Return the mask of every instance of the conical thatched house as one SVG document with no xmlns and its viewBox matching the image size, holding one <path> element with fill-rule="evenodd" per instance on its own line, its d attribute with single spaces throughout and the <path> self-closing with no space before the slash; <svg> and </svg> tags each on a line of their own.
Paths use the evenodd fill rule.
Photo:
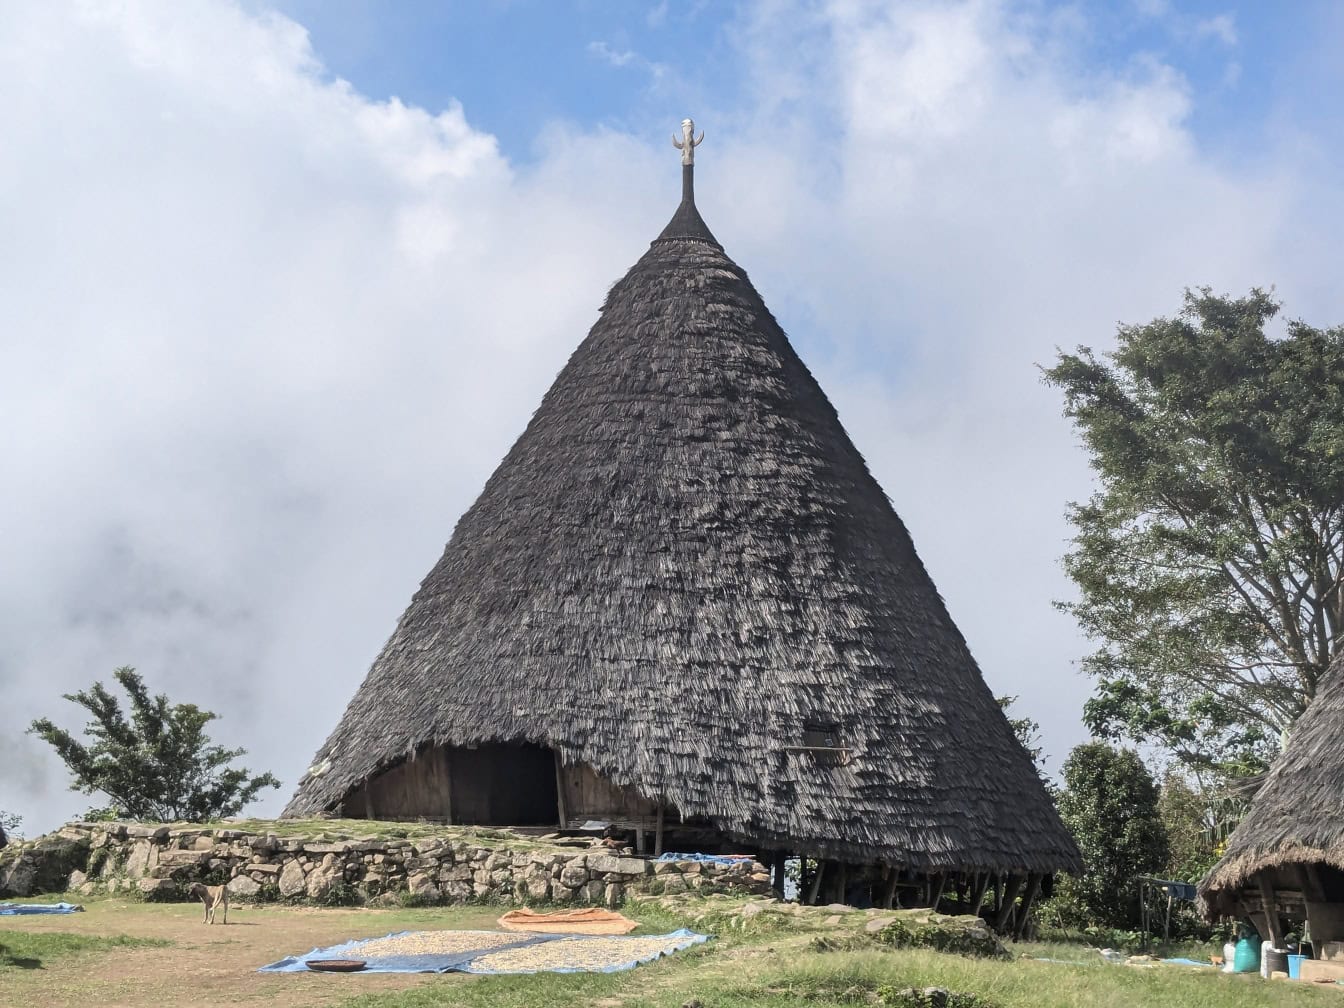
<svg viewBox="0 0 1344 1008">
<path fill-rule="evenodd" d="M 1219 916 L 1250 917 L 1261 934 L 1282 948 L 1284 934 L 1292 926 L 1308 920 L 1314 942 L 1344 941 L 1344 660 L 1336 659 L 1312 702 L 1295 725 L 1286 746 L 1275 761 L 1246 814 L 1229 839 L 1224 856 L 1197 886 L 1205 912 Z"/>
<path fill-rule="evenodd" d="M 672 849 L 736 849 L 830 860 L 827 885 L 811 878 L 811 894 L 845 893 L 844 881 L 878 875 L 889 884 L 986 886 L 992 873 L 1011 890 L 1034 891 L 1051 872 L 1078 867 L 1078 854 L 890 504 L 841 425 L 834 409 L 739 266 L 727 256 L 695 208 L 689 153 L 684 153 L 683 200 L 668 225 L 608 296 L 599 319 L 557 378 L 526 429 L 463 518 L 286 810 L 296 816 L 329 810 L 378 818 L 428 817 L 463 823 L 576 825 L 610 821 Z"/>
</svg>

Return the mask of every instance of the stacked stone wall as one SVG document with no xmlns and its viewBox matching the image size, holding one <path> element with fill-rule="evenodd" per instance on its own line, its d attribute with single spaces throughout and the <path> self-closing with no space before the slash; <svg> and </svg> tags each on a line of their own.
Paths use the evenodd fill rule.
<svg viewBox="0 0 1344 1008">
<path fill-rule="evenodd" d="M 693 892 L 762 895 L 769 893 L 769 876 L 759 862 L 743 861 L 732 865 L 686 861 L 660 861 L 617 854 L 600 848 L 576 849 L 492 829 L 487 841 L 470 829 L 452 829 L 404 838 L 333 838 L 322 834 L 309 838 L 225 828 L 108 823 L 72 823 L 54 834 L 0 853 L 0 896 L 24 896 L 62 888 L 88 895 L 125 892 L 163 900 L 183 899 L 191 883 L 226 884 L 235 899 L 332 904 L 389 903 L 451 904 L 472 902 L 529 905 L 620 906 L 628 896 Z M 62 851 L 62 868 L 53 872 L 39 851 L 44 847 Z"/>
</svg>

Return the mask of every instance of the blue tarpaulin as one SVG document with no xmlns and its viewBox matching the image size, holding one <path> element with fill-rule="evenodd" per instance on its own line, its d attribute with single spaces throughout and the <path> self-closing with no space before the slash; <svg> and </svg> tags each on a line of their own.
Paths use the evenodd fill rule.
<svg viewBox="0 0 1344 1008">
<path fill-rule="evenodd" d="M 613 955 L 612 960 L 601 965 L 555 965 L 531 969 L 518 968 L 493 969 L 482 966 L 473 960 L 457 967 L 457 971 L 474 974 L 489 975 L 546 972 L 562 973 L 593 972 L 609 973 L 630 970 L 637 966 L 709 940 L 710 936 L 682 929 L 664 935 L 650 936 L 594 936 L 572 935 L 556 936 L 564 945 L 557 944 L 547 951 L 563 954 L 566 946 L 572 946 L 577 960 L 586 960 L 583 945 L 595 940 L 605 943 L 628 943 L 633 947 L 628 960 Z M 658 939 L 666 939 L 665 947 L 649 952 L 647 943 Z"/>
<path fill-rule="evenodd" d="M 84 911 L 83 907 L 62 902 L 53 904 L 32 904 L 0 903 L 0 915 L 66 914 Z"/>
<path fill-rule="evenodd" d="M 464 935 L 487 935 L 514 939 L 506 942 L 460 952 L 411 955 L 374 956 L 362 954 L 361 949 L 375 939 L 359 939 L 328 947 L 315 949 L 304 955 L 290 956 L 261 968 L 258 972 L 309 972 L 308 961 L 328 959 L 357 959 L 366 962 L 365 972 L 458 972 L 487 975 L 540 972 L 615 972 L 631 969 L 640 964 L 708 940 L 709 936 L 682 929 L 665 935 L 647 936 L 598 936 L 486 932 L 458 932 Z M 629 960 L 613 956 L 610 961 L 599 966 L 583 965 L 562 965 L 533 969 L 493 969 L 475 964 L 474 960 L 499 952 L 552 942 L 573 943 L 575 963 L 587 958 L 583 954 L 583 944 L 594 939 L 605 943 L 637 941 Z M 648 942 L 665 939 L 662 950 L 648 951 Z M 416 932 L 401 932 L 384 937 L 397 939 Z M 563 951 L 557 958 L 563 962 Z"/>
<path fill-rule="evenodd" d="M 671 852 L 662 854 L 655 860 L 663 862 L 674 862 L 687 861 L 703 863 L 716 863 L 732 865 L 742 863 L 749 863 L 753 859 L 748 855 L 718 855 L 699 853 L 681 853 Z"/>
</svg>

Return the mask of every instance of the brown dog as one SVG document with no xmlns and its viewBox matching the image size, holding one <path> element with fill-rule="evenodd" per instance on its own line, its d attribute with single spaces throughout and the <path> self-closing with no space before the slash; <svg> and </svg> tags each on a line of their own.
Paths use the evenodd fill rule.
<svg viewBox="0 0 1344 1008">
<path fill-rule="evenodd" d="M 192 897 L 199 899 L 203 902 L 205 908 L 204 915 L 204 922 L 211 924 L 215 923 L 216 910 L 222 908 L 223 914 L 222 923 L 227 924 L 228 900 L 228 891 L 226 885 L 208 886 L 201 883 L 196 883 L 191 886 L 189 891 Z"/>
</svg>

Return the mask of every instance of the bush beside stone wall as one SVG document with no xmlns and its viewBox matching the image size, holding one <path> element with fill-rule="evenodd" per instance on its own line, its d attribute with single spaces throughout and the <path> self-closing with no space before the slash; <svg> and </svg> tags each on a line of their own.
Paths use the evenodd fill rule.
<svg viewBox="0 0 1344 1008">
<path fill-rule="evenodd" d="M 28 896 L 39 892 L 68 890 L 86 894 L 127 892 L 158 900 L 181 900 L 191 883 L 227 884 L 233 897 L 245 900 L 348 904 L 371 902 L 445 904 L 470 902 L 573 906 L 620 906 L 629 894 L 719 893 L 768 894 L 770 877 L 757 861 L 731 865 L 667 862 L 550 845 L 504 831 L 491 831 L 493 846 L 485 846 L 467 830 L 444 827 L 440 834 L 401 839 L 295 837 L 225 828 L 107 823 L 70 823 L 56 833 L 0 852 L 0 896 Z"/>
</svg>

